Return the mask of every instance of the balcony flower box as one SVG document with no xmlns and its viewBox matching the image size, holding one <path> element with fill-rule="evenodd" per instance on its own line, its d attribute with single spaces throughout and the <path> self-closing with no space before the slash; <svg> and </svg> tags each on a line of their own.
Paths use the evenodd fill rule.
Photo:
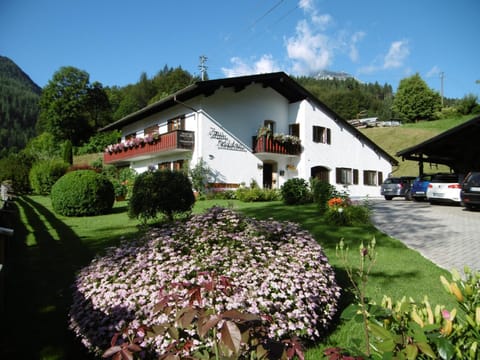
<svg viewBox="0 0 480 360">
<path fill-rule="evenodd" d="M 142 138 L 136 138 L 123 142 L 107 146 L 104 153 L 104 163 L 112 163 L 124 161 L 129 161 L 142 158 L 147 158 L 158 153 L 175 151 L 180 150 L 193 150 L 194 144 L 194 132 L 181 130 L 177 130 L 165 134 L 149 136 Z"/>
</svg>

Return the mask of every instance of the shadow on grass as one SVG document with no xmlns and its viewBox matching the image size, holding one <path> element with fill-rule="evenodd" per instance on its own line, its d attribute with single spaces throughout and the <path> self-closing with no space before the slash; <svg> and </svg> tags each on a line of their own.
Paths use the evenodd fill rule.
<svg viewBox="0 0 480 360">
<path fill-rule="evenodd" d="M 76 234 L 45 207 L 27 197 L 21 197 L 16 200 L 16 211 L 14 215 L 14 236 L 8 246 L 5 270 L 5 316 L 2 322 L 6 325 L 2 352 L 5 358 L 48 359 L 89 359 L 87 355 L 68 329 L 67 315 L 71 300 L 71 286 L 76 271 L 91 259 L 92 254 L 82 243 Z M 27 246 L 26 240 L 30 233 L 29 228 L 32 232 L 36 245 Z M 20 219 L 20 209 L 23 213 L 25 224 Z"/>
</svg>

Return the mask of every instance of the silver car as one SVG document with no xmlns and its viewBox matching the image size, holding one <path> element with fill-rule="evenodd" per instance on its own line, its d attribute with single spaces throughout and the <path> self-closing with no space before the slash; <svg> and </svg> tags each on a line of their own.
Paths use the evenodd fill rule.
<svg viewBox="0 0 480 360">
<path fill-rule="evenodd" d="M 395 197 L 404 197 L 407 201 L 412 199 L 410 191 L 412 184 L 416 177 L 410 176 L 403 176 L 401 177 L 390 177 L 386 179 L 381 186 L 381 195 L 387 200 L 391 200 Z"/>
</svg>

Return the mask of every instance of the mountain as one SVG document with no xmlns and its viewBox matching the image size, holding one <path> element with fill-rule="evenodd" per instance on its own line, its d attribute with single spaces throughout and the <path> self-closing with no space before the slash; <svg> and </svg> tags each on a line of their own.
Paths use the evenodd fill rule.
<svg viewBox="0 0 480 360">
<path fill-rule="evenodd" d="M 317 74 L 313 76 L 315 79 L 320 80 L 342 80 L 353 79 L 355 78 L 351 75 L 345 72 L 337 72 L 326 70 L 322 70 Z"/>
<path fill-rule="evenodd" d="M 9 58 L 0 55 L 0 157 L 6 156 L 7 154 L 18 151 L 25 147 L 29 139 L 35 136 L 35 126 L 39 111 L 38 105 L 41 93 L 41 88 L 31 80 L 29 76 Z"/>
</svg>

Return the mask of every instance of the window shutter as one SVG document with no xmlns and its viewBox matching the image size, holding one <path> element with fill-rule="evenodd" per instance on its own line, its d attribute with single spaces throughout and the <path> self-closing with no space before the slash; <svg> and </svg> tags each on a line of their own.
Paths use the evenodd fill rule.
<svg viewBox="0 0 480 360">
<path fill-rule="evenodd" d="M 336 168 L 336 182 L 337 184 L 341 183 L 341 168 Z"/>
<path fill-rule="evenodd" d="M 357 185 L 359 182 L 359 170 L 357 169 L 353 169 L 353 184 Z M 365 174 L 364 175 L 365 177 Z"/>
<path fill-rule="evenodd" d="M 381 185 L 383 182 L 383 174 L 382 172 L 378 172 L 378 185 Z"/>
<path fill-rule="evenodd" d="M 331 129 L 329 128 L 326 129 L 327 133 L 327 144 L 331 144 Z"/>
</svg>

